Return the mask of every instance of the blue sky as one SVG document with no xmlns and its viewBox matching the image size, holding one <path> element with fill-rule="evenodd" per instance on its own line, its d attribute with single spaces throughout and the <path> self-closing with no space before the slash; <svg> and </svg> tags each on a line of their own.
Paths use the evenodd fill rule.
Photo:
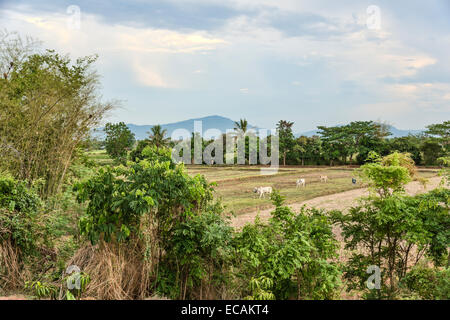
<svg viewBox="0 0 450 320">
<path fill-rule="evenodd" d="M 383 120 L 402 129 L 422 129 L 425 125 L 450 120 L 450 1 L 379 1 L 229 0 L 210 0 L 50 1 L 0 0 L 0 27 L 38 38 L 47 46 L 74 57 L 98 53 L 97 67 L 102 77 L 102 92 L 104 99 L 119 99 L 123 104 L 108 120 L 139 124 L 167 123 L 216 114 L 236 119 L 243 118 L 260 127 L 272 128 L 280 118 L 295 121 L 294 130 L 298 132 L 314 129 L 318 125 L 334 125 L 356 120 Z M 69 5 L 77 5 L 81 11 L 79 29 L 69 28 L 66 22 L 74 16 L 66 12 Z M 369 28 L 367 22 L 374 17 L 366 8 L 375 4 L 380 10 L 379 28 Z"/>
</svg>

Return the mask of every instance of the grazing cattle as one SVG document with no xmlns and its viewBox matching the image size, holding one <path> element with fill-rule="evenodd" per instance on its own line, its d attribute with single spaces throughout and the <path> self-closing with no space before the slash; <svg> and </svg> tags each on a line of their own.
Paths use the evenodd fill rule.
<svg viewBox="0 0 450 320">
<path fill-rule="evenodd" d="M 267 194 L 271 194 L 272 192 L 272 187 L 255 187 L 253 191 L 255 193 L 259 194 L 259 198 L 264 197 L 266 196 L 264 196 L 267 192 Z"/>
<path fill-rule="evenodd" d="M 320 182 L 325 182 L 326 183 L 328 179 L 329 178 L 325 175 L 320 175 Z"/>
<path fill-rule="evenodd" d="M 302 186 L 305 187 L 306 186 L 306 182 L 305 179 L 301 178 L 302 179 L 297 179 L 296 184 L 296 188 L 300 187 L 298 186 Z"/>
<path fill-rule="evenodd" d="M 357 183 L 355 182 L 357 182 L 355 178 L 352 178 L 352 183 L 355 184 Z"/>
</svg>

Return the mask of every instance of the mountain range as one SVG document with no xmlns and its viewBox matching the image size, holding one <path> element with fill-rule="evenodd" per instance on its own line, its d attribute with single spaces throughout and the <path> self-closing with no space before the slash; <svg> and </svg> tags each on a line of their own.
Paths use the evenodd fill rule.
<svg viewBox="0 0 450 320">
<path fill-rule="evenodd" d="M 228 118 L 217 115 L 186 120 L 178 122 L 165 124 L 161 125 L 162 129 L 167 130 L 166 136 L 170 137 L 175 129 L 185 129 L 191 133 L 194 131 L 194 121 L 202 121 L 202 131 L 204 132 L 209 129 L 217 129 L 224 133 L 225 133 L 227 129 L 233 129 L 235 126 L 235 121 Z M 127 124 L 127 126 L 135 135 L 136 139 L 141 140 L 146 138 L 150 135 L 148 133 L 154 125 L 143 125 Z M 402 130 L 391 126 L 390 130 L 392 134 L 390 137 L 399 137 L 406 136 L 410 134 L 417 134 L 423 132 L 423 130 Z M 313 130 L 309 131 L 301 132 L 295 134 L 296 137 L 304 135 L 309 137 L 317 134 L 317 130 Z M 103 128 L 97 128 L 92 135 L 100 139 L 104 139 L 104 135 Z M 249 128 L 257 129 L 259 127 L 249 124 Z"/>
</svg>

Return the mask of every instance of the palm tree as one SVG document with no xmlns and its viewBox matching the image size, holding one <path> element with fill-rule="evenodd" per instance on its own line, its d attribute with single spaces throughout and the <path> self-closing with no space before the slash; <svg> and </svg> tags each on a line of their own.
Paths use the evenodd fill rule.
<svg viewBox="0 0 450 320">
<path fill-rule="evenodd" d="M 240 121 L 239 122 L 235 122 L 235 125 L 234 130 L 238 131 L 243 130 L 241 131 L 245 134 L 248 128 L 248 123 L 246 119 L 240 119 Z"/>
<path fill-rule="evenodd" d="M 149 140 L 150 144 L 154 145 L 158 148 L 164 147 L 168 145 L 170 140 L 170 138 L 165 138 L 167 131 L 165 128 L 164 131 L 160 125 L 156 125 L 151 128 L 151 132 L 148 132 L 149 136 Z"/>
</svg>

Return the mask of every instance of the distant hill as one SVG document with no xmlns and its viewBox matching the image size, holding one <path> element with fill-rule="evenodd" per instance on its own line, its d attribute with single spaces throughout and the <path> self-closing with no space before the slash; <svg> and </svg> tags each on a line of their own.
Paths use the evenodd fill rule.
<svg viewBox="0 0 450 320">
<path fill-rule="evenodd" d="M 162 129 L 166 129 L 167 131 L 166 137 L 171 137 L 173 131 L 177 129 L 185 129 L 191 133 L 194 131 L 194 121 L 202 121 L 202 129 L 203 133 L 209 129 L 218 129 L 222 132 L 225 133 L 227 129 L 233 129 L 235 125 L 234 121 L 228 118 L 216 115 L 212 115 L 214 116 L 210 116 L 182 121 L 173 123 L 165 124 L 161 124 Z M 148 133 L 154 125 L 143 125 L 127 124 L 127 126 L 135 135 L 136 139 L 141 140 L 148 138 L 149 134 Z M 92 134 L 99 139 L 103 139 L 105 135 L 104 136 L 103 128 L 99 128 Z M 257 129 L 258 128 L 249 124 L 249 128 Z"/>
<path fill-rule="evenodd" d="M 424 130 L 404 130 L 398 129 L 392 126 L 389 129 L 392 134 L 389 136 L 390 138 L 395 137 L 400 137 L 407 136 L 410 134 L 414 135 L 417 134 L 424 132 Z M 303 136 L 305 136 L 310 137 L 314 135 L 318 135 L 317 130 L 310 130 L 312 131 L 308 131 L 300 133 L 295 134 L 296 137 Z"/>
<path fill-rule="evenodd" d="M 194 131 L 194 121 L 202 121 L 202 129 L 203 133 L 209 129 L 218 129 L 222 132 L 225 133 L 227 129 L 233 129 L 235 125 L 234 120 L 217 115 L 214 115 L 205 117 L 192 119 L 166 124 L 161 124 L 162 128 L 167 130 L 166 136 L 170 137 L 175 129 L 185 129 L 191 133 Z M 148 138 L 148 133 L 154 125 L 143 125 L 127 124 L 128 128 L 135 134 L 136 139 L 141 140 Z M 401 130 L 391 126 L 390 130 L 392 134 L 390 137 L 399 137 L 406 136 L 409 134 L 417 134 L 423 132 L 423 130 Z M 93 136 L 100 139 L 104 139 L 105 135 L 102 128 L 98 128 L 93 132 Z M 302 135 L 310 137 L 317 134 L 317 130 L 313 130 L 295 134 L 296 138 Z M 258 129 L 258 127 L 249 124 L 249 128 Z"/>
</svg>

